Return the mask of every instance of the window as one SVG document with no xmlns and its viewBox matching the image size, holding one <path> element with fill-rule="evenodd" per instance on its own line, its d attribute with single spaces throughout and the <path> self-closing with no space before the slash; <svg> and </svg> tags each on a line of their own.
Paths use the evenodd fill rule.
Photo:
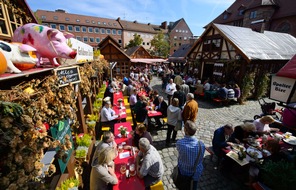
<svg viewBox="0 0 296 190">
<path fill-rule="evenodd" d="M 92 20 L 92 24 L 95 24 L 95 21 Z"/>
<path fill-rule="evenodd" d="M 76 36 L 76 39 L 80 41 L 81 41 L 81 37 L 80 36 Z"/>
<path fill-rule="evenodd" d="M 118 43 L 121 44 L 122 42 L 121 38 L 120 40 L 119 38 Z"/>
<path fill-rule="evenodd" d="M 50 27 L 56 29 L 56 24 L 50 24 Z"/>
<path fill-rule="evenodd" d="M 185 33 L 185 30 L 183 30 L 182 33 Z"/>
<path fill-rule="evenodd" d="M 103 22 L 103 25 L 107 25 L 106 22 Z"/>
<path fill-rule="evenodd" d="M 117 34 L 120 35 L 122 34 L 122 31 L 121 30 L 117 30 Z"/>
<path fill-rule="evenodd" d="M 80 22 L 80 20 L 78 19 L 76 19 L 76 22 Z"/>
<path fill-rule="evenodd" d="M 66 21 L 70 21 L 70 19 L 66 17 L 65 19 Z"/>
<path fill-rule="evenodd" d="M 12 12 L 13 10 L 8 8 L 8 7 L 2 4 L 2 2 L 1 0 L 0 7 L 0 34 L 3 35 L 8 36 L 6 37 L 11 37 L 16 28 L 22 25 L 23 25 L 22 20 L 22 18 L 17 18 L 15 14 Z M 5 14 L 5 9 L 8 13 L 9 14 Z"/>
<path fill-rule="evenodd" d="M 223 16 L 223 18 L 225 21 L 228 17 L 228 14 L 226 12 Z"/>
<path fill-rule="evenodd" d="M 80 26 L 75 26 L 75 32 L 80 32 Z"/>
<path fill-rule="evenodd" d="M 174 43 L 174 47 L 178 46 L 176 45 L 178 44 Z"/>
<path fill-rule="evenodd" d="M 41 18 L 41 20 L 46 20 L 46 16 L 42 15 Z"/>
<path fill-rule="evenodd" d="M 99 26 L 101 24 L 99 20 L 98 23 Z"/>
<path fill-rule="evenodd" d="M 115 35 L 116 35 L 116 29 L 112 29 L 112 34 Z"/>
<path fill-rule="evenodd" d="M 111 34 L 111 30 L 110 29 L 106 29 L 106 33 L 109 34 Z"/>
<path fill-rule="evenodd" d="M 257 11 L 252 11 L 250 14 L 250 19 L 256 18 L 257 14 Z"/>
<path fill-rule="evenodd" d="M 180 40 L 182 40 L 182 37 L 179 37 Z"/>
<path fill-rule="evenodd" d="M 177 36 L 174 36 L 174 39 L 177 39 Z"/>
<path fill-rule="evenodd" d="M 94 43 L 94 38 L 93 37 L 89 37 L 89 42 Z"/>
<path fill-rule="evenodd" d="M 86 27 L 82 26 L 82 32 L 87 32 L 87 31 Z"/>
<path fill-rule="evenodd" d="M 87 42 L 86 43 L 88 42 L 88 37 L 83 37 L 83 42 Z"/>
<path fill-rule="evenodd" d="M 93 28 L 92 27 L 88 27 L 88 31 L 89 33 L 93 33 Z"/>
<path fill-rule="evenodd" d="M 147 45 L 149 45 L 149 42 L 147 42 Z"/>
<path fill-rule="evenodd" d="M 181 46 L 181 43 L 179 43 L 179 46 Z"/>
<path fill-rule="evenodd" d="M 96 43 L 99 43 L 100 42 L 100 38 L 96 38 Z"/>
<path fill-rule="evenodd" d="M 178 30 L 175 31 L 178 32 Z"/>
<path fill-rule="evenodd" d="M 108 22 L 108 25 L 111 26 L 112 26 L 112 23 Z"/>
<path fill-rule="evenodd" d="M 184 40 L 187 40 L 187 37 L 184 37 Z"/>
<path fill-rule="evenodd" d="M 101 34 L 105 34 L 105 29 L 103 27 L 101 30 Z"/>
<path fill-rule="evenodd" d="M 188 30 L 186 30 L 186 33 L 188 33 Z"/>
<path fill-rule="evenodd" d="M 59 27 L 61 31 L 65 31 L 65 25 L 59 25 Z"/>
<path fill-rule="evenodd" d="M 72 25 L 68 25 L 68 27 L 67 25 L 68 31 L 73 31 L 73 26 Z"/>
<path fill-rule="evenodd" d="M 238 12 L 239 15 L 243 15 L 244 11 L 245 10 L 239 10 L 239 14 Z"/>
<path fill-rule="evenodd" d="M 115 23 L 112 24 L 115 26 L 117 26 L 117 24 Z"/>
<path fill-rule="evenodd" d="M 58 20 L 58 16 L 54 16 L 53 18 L 54 20 Z"/>
<path fill-rule="evenodd" d="M 95 33 L 99 33 L 100 28 L 99 30 L 99 28 L 95 28 L 94 31 Z"/>
<path fill-rule="evenodd" d="M 90 23 L 90 21 L 89 20 L 85 20 L 86 23 Z"/>
</svg>

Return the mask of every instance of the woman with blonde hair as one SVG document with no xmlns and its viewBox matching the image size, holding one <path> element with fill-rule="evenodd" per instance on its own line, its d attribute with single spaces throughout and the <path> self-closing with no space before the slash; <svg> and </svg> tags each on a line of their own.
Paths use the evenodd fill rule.
<svg viewBox="0 0 296 190">
<path fill-rule="evenodd" d="M 261 135 L 263 134 L 267 134 L 271 132 L 277 132 L 280 130 L 276 128 L 270 128 L 269 125 L 275 122 L 275 120 L 272 116 L 268 115 L 267 115 L 265 116 L 264 116 L 260 118 L 253 121 L 254 126 L 255 124 L 257 134 Z"/>
<path fill-rule="evenodd" d="M 118 180 L 115 174 L 115 166 L 113 160 L 114 160 L 116 156 L 116 152 L 114 148 L 110 147 L 106 147 L 96 153 L 95 158 L 92 163 L 92 168 L 90 178 L 90 190 L 111 190 L 113 185 L 118 183 Z"/>
</svg>

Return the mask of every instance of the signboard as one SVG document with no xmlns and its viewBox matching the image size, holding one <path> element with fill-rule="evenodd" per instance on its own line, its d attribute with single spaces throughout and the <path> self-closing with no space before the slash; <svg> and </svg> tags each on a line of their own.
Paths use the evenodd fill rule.
<svg viewBox="0 0 296 190">
<path fill-rule="evenodd" d="M 66 119 L 62 121 L 59 121 L 57 125 L 53 126 L 50 128 L 52 136 L 54 139 L 58 140 L 63 144 L 65 140 L 65 136 L 67 133 L 70 137 L 70 141 L 72 142 L 72 149 L 70 149 L 66 151 L 65 152 L 67 156 L 67 158 L 62 159 L 58 159 L 58 162 L 60 167 L 61 173 L 65 173 L 64 172 L 67 166 L 67 164 L 71 156 L 73 149 L 74 146 L 72 138 L 71 130 L 70 125 L 70 120 L 68 119 Z M 57 151 L 59 150 L 59 146 L 56 150 Z"/>
<path fill-rule="evenodd" d="M 59 86 L 60 87 L 65 86 L 70 84 L 68 83 L 74 83 L 72 84 L 79 83 L 80 83 L 80 74 L 78 65 L 73 67 L 69 67 L 59 68 L 54 70 L 58 78 Z"/>
<path fill-rule="evenodd" d="M 94 57 L 93 51 L 93 47 L 74 38 L 68 38 L 67 41 L 68 46 L 75 50 L 77 54 L 75 58 L 76 59 L 69 59 L 61 58 L 61 61 L 62 65 L 73 65 L 73 64 L 89 62 L 93 61 L 93 55 Z"/>
<path fill-rule="evenodd" d="M 270 99 L 271 99 L 286 103 L 291 103 L 296 102 L 296 98 L 295 87 L 296 87 L 295 83 L 296 79 L 281 77 L 273 75 L 271 80 L 270 93 Z"/>
</svg>

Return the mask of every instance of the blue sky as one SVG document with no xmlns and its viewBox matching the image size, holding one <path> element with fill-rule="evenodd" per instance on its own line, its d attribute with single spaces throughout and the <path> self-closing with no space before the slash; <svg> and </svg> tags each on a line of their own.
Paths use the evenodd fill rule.
<svg viewBox="0 0 296 190">
<path fill-rule="evenodd" d="M 64 9 L 69 13 L 100 17 L 117 19 L 119 17 L 122 19 L 132 21 L 136 20 L 141 23 L 150 23 L 159 25 L 164 21 L 176 21 L 183 17 L 195 36 L 200 36 L 204 30 L 203 27 L 219 15 L 231 5 L 236 0 L 26 0 L 32 10 L 35 11 L 38 9 L 53 11 L 57 9 Z"/>
</svg>

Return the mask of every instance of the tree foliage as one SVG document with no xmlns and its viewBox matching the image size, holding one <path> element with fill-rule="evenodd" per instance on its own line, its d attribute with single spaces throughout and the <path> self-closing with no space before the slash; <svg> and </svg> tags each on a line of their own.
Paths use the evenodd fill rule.
<svg viewBox="0 0 296 190">
<path fill-rule="evenodd" d="M 155 35 L 151 41 L 151 47 L 152 49 L 151 54 L 162 57 L 166 58 L 168 56 L 170 47 L 168 40 L 166 39 L 164 34 L 163 32 L 159 32 L 159 33 Z"/>
<path fill-rule="evenodd" d="M 129 48 L 138 46 L 142 44 L 143 42 L 143 38 L 142 40 L 141 36 L 136 33 L 136 34 L 133 35 L 134 37 L 135 38 L 131 39 L 126 47 L 128 49 Z"/>
</svg>

